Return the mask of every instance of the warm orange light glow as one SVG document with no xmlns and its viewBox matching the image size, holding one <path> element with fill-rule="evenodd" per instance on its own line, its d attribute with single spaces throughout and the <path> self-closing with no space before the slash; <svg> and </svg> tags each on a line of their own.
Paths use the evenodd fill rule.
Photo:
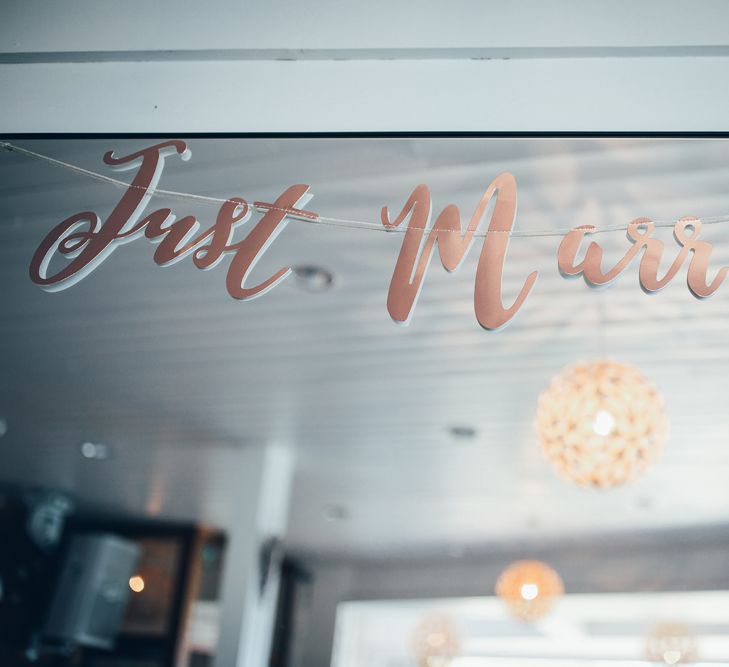
<svg viewBox="0 0 729 667">
<path fill-rule="evenodd" d="M 141 593 L 145 587 L 145 583 L 143 578 L 138 575 L 134 575 L 129 580 L 129 586 L 131 590 L 135 593 Z"/>
<path fill-rule="evenodd" d="M 460 642 L 458 632 L 452 620 L 446 615 L 433 614 L 423 618 L 415 629 L 412 639 L 413 652 L 419 667 L 447 667 L 460 652 Z"/>
<path fill-rule="evenodd" d="M 560 475 L 580 485 L 607 488 L 628 482 L 642 475 L 658 457 L 667 438 L 668 424 L 661 395 L 636 369 L 629 365 L 606 360 L 577 364 L 563 370 L 540 396 L 536 420 L 536 429 L 547 459 Z"/>
<path fill-rule="evenodd" d="M 551 609 L 556 599 L 564 593 L 563 583 L 557 572 L 547 565 L 539 561 L 517 561 L 503 571 L 496 584 L 496 594 L 503 599 L 512 614 L 521 621 L 532 622 L 546 615 Z"/>
<path fill-rule="evenodd" d="M 699 662 L 697 640 L 691 628 L 683 623 L 661 623 L 654 628 L 647 638 L 646 643 L 646 656 L 651 662 L 668 665 L 689 664 Z"/>
</svg>

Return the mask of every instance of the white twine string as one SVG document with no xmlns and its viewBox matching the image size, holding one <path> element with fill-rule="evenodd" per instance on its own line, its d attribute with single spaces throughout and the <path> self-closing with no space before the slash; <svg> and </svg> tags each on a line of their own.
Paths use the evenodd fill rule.
<svg viewBox="0 0 729 667">
<path fill-rule="evenodd" d="M 225 203 L 227 199 L 200 195 L 157 188 L 145 188 L 74 165 L 6 142 L 0 142 L 0 148 L 6 151 L 20 154 L 86 177 L 124 189 L 143 189 L 148 195 L 191 201 L 219 206 Z M 354 229 L 360 229 L 390 233 L 404 233 L 408 231 L 408 227 L 404 225 L 399 227 L 386 227 L 379 223 L 351 219 L 321 216 L 314 218 L 294 217 L 292 221 Z M 563 236 L 575 228 L 520 231 L 522 230 L 488 230 L 474 233 L 474 237 L 482 238 L 494 233 L 503 233 L 522 238 Z M 592 230 L 591 235 L 618 231 L 627 231 L 629 224 L 608 225 Z M 700 218 L 701 223 L 708 225 L 729 222 L 729 214 L 715 217 Z M 673 227 L 678 219 L 659 219 L 651 221 L 655 227 Z M 267 205 L 265 210 L 274 210 L 289 213 L 291 211 Z M 462 230 L 440 229 L 439 233 L 445 232 L 463 234 Z M 416 230 L 429 231 L 425 228 L 409 227 Z"/>
</svg>

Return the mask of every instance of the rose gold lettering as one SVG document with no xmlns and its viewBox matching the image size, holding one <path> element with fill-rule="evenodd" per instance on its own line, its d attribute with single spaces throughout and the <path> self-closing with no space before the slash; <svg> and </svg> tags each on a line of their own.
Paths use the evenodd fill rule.
<svg viewBox="0 0 729 667">
<path fill-rule="evenodd" d="M 398 216 L 391 222 L 387 206 L 382 209 L 381 220 L 386 229 L 398 227 L 410 216 L 405 236 L 391 281 L 387 303 L 388 311 L 395 322 L 407 324 L 412 316 L 433 252 L 437 246 L 442 266 L 449 272 L 455 271 L 461 264 L 470 249 L 475 233 L 492 198 L 496 196 L 494 209 L 479 260 L 474 295 L 474 305 L 477 319 L 484 328 L 497 329 L 509 322 L 519 309 L 530 292 L 537 278 L 536 271 L 528 276 L 514 304 L 508 308 L 503 307 L 501 289 L 505 257 L 516 209 L 516 182 L 511 174 L 503 173 L 490 184 L 476 208 L 465 233 L 461 233 L 461 218 L 459 210 L 455 205 L 449 205 L 442 212 L 431 229 L 427 229 L 431 214 L 431 202 L 428 187 L 420 184 L 412 193 Z M 427 230 L 424 245 L 423 238 Z"/>
<path fill-rule="evenodd" d="M 274 287 L 289 275 L 291 271 L 290 267 L 283 268 L 266 280 L 249 289 L 243 286 L 253 268 L 270 244 L 285 227 L 288 221 L 288 214 L 296 210 L 300 213 L 310 213 L 295 208 L 303 204 L 310 198 L 308 185 L 295 185 L 288 188 L 270 207 L 246 238 L 235 244 L 226 247 L 226 252 L 235 251 L 229 267 L 226 282 L 228 293 L 236 299 L 249 300 L 262 295 Z"/>
<path fill-rule="evenodd" d="M 517 204 L 516 181 L 510 173 L 502 173 L 490 185 L 481 201 L 476 215 L 481 216 L 492 196 L 496 193 L 496 199 L 487 236 L 484 242 L 476 273 L 475 304 L 476 316 L 482 327 L 493 331 L 506 325 L 519 310 L 530 293 L 539 275 L 535 270 L 527 278 L 512 306 L 504 308 L 502 301 L 502 277 L 510 235 L 515 219 Z"/>
<path fill-rule="evenodd" d="M 687 284 L 692 294 L 698 298 L 706 298 L 712 295 L 725 280 L 729 267 L 721 268 L 712 282 L 707 285 L 707 272 L 713 246 L 707 242 L 698 240 L 701 228 L 701 222 L 696 218 L 681 218 L 674 227 L 674 236 L 676 240 L 683 248 L 682 252 L 690 250 L 693 254 L 689 266 L 687 277 Z M 689 236 L 685 235 L 689 228 L 692 230 Z"/>
<path fill-rule="evenodd" d="M 104 224 L 100 225 L 98 216 L 92 212 L 79 213 L 66 219 L 52 230 L 40 245 L 31 261 L 30 270 L 31 280 L 48 291 L 57 291 L 71 286 L 93 271 L 111 252 L 121 239 L 125 241 L 131 240 L 137 234 L 129 234 L 146 206 L 150 197 L 148 190 L 155 187 L 161 175 L 165 157 L 174 153 L 186 155 L 186 144 L 181 141 L 167 141 L 121 158 L 115 157 L 111 151 L 103 157 L 106 163 L 122 170 L 139 167 L 134 180 Z M 48 275 L 49 264 L 56 250 L 62 254 L 70 255 L 73 259 L 54 275 Z M 76 231 L 86 225 L 85 231 Z"/>
<path fill-rule="evenodd" d="M 639 284 L 644 291 L 651 293 L 661 290 L 674 278 L 690 253 L 692 254 L 687 276 L 687 283 L 692 294 L 698 298 L 708 297 L 716 291 L 726 277 L 729 267 L 722 267 L 711 283 L 707 285 L 707 274 L 712 248 L 710 243 L 698 240 L 702 223 L 696 218 L 682 218 L 674 225 L 674 238 L 681 248 L 665 275 L 659 279 L 657 275 L 664 248 L 662 241 L 651 238 L 654 228 L 653 222 L 646 218 L 639 218 L 628 224 L 627 237 L 633 244 L 620 261 L 608 273 L 602 273 L 602 248 L 594 241 L 589 244 L 583 262 L 576 263 L 576 255 L 585 236 L 595 231 L 594 226 L 581 226 L 569 232 L 561 242 L 558 252 L 558 268 L 564 276 L 577 276 L 581 274 L 589 285 L 597 286 L 609 283 L 620 274 L 642 249 L 643 251 L 639 267 Z"/>
</svg>

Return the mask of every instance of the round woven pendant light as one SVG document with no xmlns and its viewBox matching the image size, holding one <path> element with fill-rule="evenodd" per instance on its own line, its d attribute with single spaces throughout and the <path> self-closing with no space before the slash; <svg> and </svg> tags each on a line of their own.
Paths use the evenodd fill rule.
<svg viewBox="0 0 729 667">
<path fill-rule="evenodd" d="M 666 665 L 689 664 L 698 662 L 698 652 L 697 639 L 690 627 L 681 623 L 661 623 L 655 627 L 646 640 L 646 656 L 650 661 Z"/>
<path fill-rule="evenodd" d="M 458 632 L 452 620 L 447 615 L 433 614 L 422 619 L 413 632 L 412 642 L 413 652 L 419 667 L 446 667 L 460 652 L 460 641 Z"/>
<path fill-rule="evenodd" d="M 520 620 L 526 622 L 533 622 L 542 618 L 550 612 L 555 602 L 564 592 L 563 581 L 556 571 L 545 563 L 534 560 L 516 561 L 506 568 L 501 574 L 496 584 L 496 593 L 506 604 L 511 614 Z"/>
<path fill-rule="evenodd" d="M 558 374 L 539 398 L 536 427 L 546 458 L 560 475 L 580 485 L 604 488 L 620 485 L 639 477 L 659 456 L 668 434 L 668 422 L 661 395 L 635 368 L 629 365 L 607 360 L 572 365 Z"/>
</svg>

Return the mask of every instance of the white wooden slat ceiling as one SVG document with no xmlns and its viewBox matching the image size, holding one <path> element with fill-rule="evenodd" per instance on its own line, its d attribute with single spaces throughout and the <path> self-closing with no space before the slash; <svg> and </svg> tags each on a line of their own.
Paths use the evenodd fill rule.
<svg viewBox="0 0 729 667">
<path fill-rule="evenodd" d="M 634 266 L 609 289 L 598 292 L 558 276 L 555 255 L 559 237 L 515 238 L 510 245 L 504 281 L 505 300 L 512 299 L 528 272 L 539 269 L 539 282 L 517 319 L 502 332 L 483 332 L 473 314 L 473 285 L 478 244 L 460 271 L 450 275 L 433 263 L 410 327 L 395 326 L 385 310 L 387 288 L 402 236 L 291 222 L 255 270 L 263 278 L 282 265 L 318 264 L 335 274 L 335 287 L 315 295 L 285 283 L 254 302 L 238 303 L 225 292 L 225 262 L 211 272 L 198 272 L 188 260 L 163 269 L 152 262 L 153 246 L 141 239 L 119 248 L 90 277 L 63 293 L 45 294 L 28 279 L 28 261 L 45 234 L 64 217 L 86 209 L 107 215 L 121 191 L 16 155 L 0 153 L 0 266 L 3 312 L 0 328 L 0 413 L 9 425 L 0 442 L 0 481 L 55 485 L 105 507 L 231 524 L 236 513 L 229 494 L 237 479 L 231 464 L 236 448 L 276 442 L 293 447 L 297 459 L 288 543 L 303 552 L 368 554 L 449 548 L 519 537 L 729 522 L 729 420 L 725 395 L 729 358 L 729 286 L 701 303 L 689 294 L 682 276 L 657 296 L 641 293 Z M 435 210 L 455 202 L 468 217 L 489 181 L 502 170 L 513 171 L 519 185 L 518 230 L 625 223 L 636 217 L 729 214 L 729 143 L 718 139 L 442 139 L 194 139 L 190 163 L 169 160 L 160 186 L 180 191 L 272 201 L 290 183 L 309 183 L 315 195 L 308 208 L 322 214 L 377 222 L 383 204 L 397 210 L 417 183 L 430 184 Z M 664 392 L 671 420 L 671 439 L 661 462 L 637 484 L 605 494 L 577 489 L 558 479 L 541 459 L 532 425 L 537 396 L 557 371 L 573 361 L 605 355 L 635 364 Z M 101 172 L 104 151 L 133 152 L 152 140 L 18 140 L 24 147 Z M 715 242 L 714 267 L 729 263 L 729 224 L 704 227 L 703 236 Z M 202 204 L 154 199 L 151 203 L 212 222 L 216 208 Z M 79 455 L 79 444 L 87 439 L 110 445 L 111 460 L 91 464 Z M 621 232 L 599 237 L 615 259 L 628 244 Z M 476 428 L 475 439 L 458 440 L 448 430 L 460 425 Z M 332 506 L 344 508 L 345 520 L 327 521 Z M 675 246 L 668 229 L 660 231 L 672 260 Z"/>
</svg>

